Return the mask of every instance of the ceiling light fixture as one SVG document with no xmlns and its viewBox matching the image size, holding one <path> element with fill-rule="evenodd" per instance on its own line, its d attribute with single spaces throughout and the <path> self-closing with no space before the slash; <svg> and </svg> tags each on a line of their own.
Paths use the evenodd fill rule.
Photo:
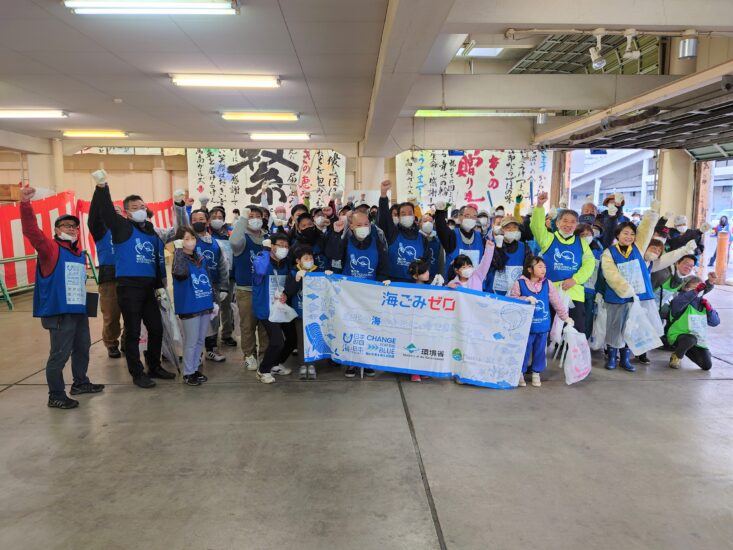
<svg viewBox="0 0 733 550">
<path fill-rule="evenodd" d="M 685 31 L 682 39 L 679 43 L 678 55 L 678 59 L 688 59 L 697 57 L 698 33 L 694 30 L 690 29 Z"/>
<path fill-rule="evenodd" d="M 67 118 L 69 114 L 61 110 L 45 110 L 23 109 L 0 109 L 0 118 L 5 119 L 26 119 L 49 118 Z"/>
<path fill-rule="evenodd" d="M 117 130 L 70 130 L 62 132 L 64 137 L 73 138 L 127 138 L 129 133 Z"/>
<path fill-rule="evenodd" d="M 606 66 L 606 61 L 601 54 L 602 46 L 602 40 L 603 34 L 599 33 L 593 33 L 596 38 L 596 46 L 591 47 L 589 50 L 590 55 L 593 69 L 597 70 L 601 70 Z"/>
<path fill-rule="evenodd" d="M 230 121 L 262 121 L 285 122 L 297 121 L 299 118 L 299 114 L 292 112 L 247 112 L 230 111 L 221 113 L 222 119 Z"/>
<path fill-rule="evenodd" d="M 191 74 L 171 74 L 172 83 L 179 86 L 204 87 L 248 88 L 276 88 L 280 86 L 280 80 L 278 76 L 248 75 Z"/>
<path fill-rule="evenodd" d="M 233 15 L 237 12 L 231 0 L 126 0 L 65 0 L 64 5 L 68 8 L 72 9 L 75 14 L 84 15 Z"/>
<path fill-rule="evenodd" d="M 548 113 L 544 111 L 533 110 L 523 111 L 480 110 L 464 109 L 417 109 L 413 117 L 420 118 L 466 118 L 489 117 L 534 117 L 541 112 L 545 114 L 550 114 L 554 117 L 554 113 Z"/>
<path fill-rule="evenodd" d="M 641 57 L 641 53 L 635 43 L 635 39 L 637 35 L 636 29 L 627 29 L 624 35 L 627 41 L 625 49 L 622 58 L 625 60 L 637 60 Z"/>
<path fill-rule="evenodd" d="M 311 136 L 307 133 L 250 133 L 249 136 L 252 141 L 308 141 Z"/>
<path fill-rule="evenodd" d="M 545 112 L 538 112 L 536 116 L 536 124 L 538 125 L 542 125 L 546 123 L 547 121 L 547 113 Z"/>
</svg>

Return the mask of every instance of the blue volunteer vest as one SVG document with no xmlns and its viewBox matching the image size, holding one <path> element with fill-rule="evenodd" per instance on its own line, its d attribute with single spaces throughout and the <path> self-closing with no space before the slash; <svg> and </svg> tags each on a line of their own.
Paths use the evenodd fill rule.
<svg viewBox="0 0 733 550">
<path fill-rule="evenodd" d="M 424 246 L 423 237 L 419 232 L 416 239 L 408 239 L 402 232 L 398 230 L 397 236 L 394 242 L 388 247 L 390 278 L 407 280 L 411 279 L 408 269 L 411 262 L 424 256 Z"/>
<path fill-rule="evenodd" d="M 234 273 L 234 278 L 237 286 L 241 286 L 248 287 L 252 286 L 252 278 L 254 269 L 253 264 L 254 258 L 263 250 L 263 246 L 254 242 L 249 235 L 245 234 L 245 239 L 246 243 L 244 253 L 233 257 Z"/>
<path fill-rule="evenodd" d="M 97 260 L 98 266 L 114 266 L 116 262 L 115 261 L 114 246 L 112 242 L 112 235 L 110 230 L 108 229 L 103 236 L 98 242 L 95 241 L 97 256 Z"/>
<path fill-rule="evenodd" d="M 187 279 L 181 280 L 174 278 L 173 282 L 174 300 L 175 311 L 177 315 L 190 315 L 204 312 L 213 309 L 213 296 L 212 285 L 207 267 L 206 259 L 204 258 L 199 267 L 189 261 L 190 276 Z"/>
<path fill-rule="evenodd" d="M 377 275 L 377 267 L 379 256 L 377 246 L 377 232 L 372 227 L 371 236 L 371 241 L 369 247 L 363 250 L 359 249 L 353 245 L 351 237 L 348 238 L 347 249 L 347 254 L 344 262 L 342 274 L 345 275 L 368 280 L 375 280 Z"/>
<path fill-rule="evenodd" d="M 451 253 L 446 253 L 444 275 L 447 279 L 450 267 L 456 257 L 461 254 L 471 257 L 474 267 L 476 267 L 483 256 L 484 250 L 484 243 L 479 230 L 474 230 L 472 243 L 468 244 L 464 243 L 461 231 L 456 226 L 453 230 L 456 236 L 456 247 Z"/>
<path fill-rule="evenodd" d="M 82 252 L 78 255 L 57 243 L 59 251 L 58 259 L 53 271 L 46 277 L 42 277 L 37 261 L 33 302 L 33 317 L 47 317 L 66 314 L 86 314 L 86 269 L 85 256 Z"/>
<path fill-rule="evenodd" d="M 645 289 L 639 296 L 639 300 L 653 300 L 654 296 L 648 267 L 636 245 L 632 245 L 632 251 L 628 258 L 625 258 L 618 249 L 617 244 L 609 248 L 609 249 L 614 262 L 621 272 L 623 264 L 630 264 L 635 261 L 638 262 L 639 267 L 642 276 Z M 607 303 L 620 304 L 631 302 L 634 298 L 620 298 L 611 288 L 607 283 L 604 294 L 604 299 Z"/>
<path fill-rule="evenodd" d="M 561 281 L 570 278 L 580 269 L 582 262 L 583 251 L 581 238 L 573 235 L 571 244 L 564 244 L 560 242 L 557 231 L 553 236 L 553 241 L 547 249 L 542 255 L 547 267 L 546 278 L 553 282 Z"/>
<path fill-rule="evenodd" d="M 497 270 L 491 269 L 487 277 L 487 284 L 485 290 L 500 295 L 506 295 L 513 286 L 516 281 L 521 277 L 525 255 L 525 243 L 520 241 L 515 252 L 511 253 L 507 253 L 507 261 L 503 270 Z"/>
<path fill-rule="evenodd" d="M 434 237 L 431 239 L 429 239 L 428 243 L 431 254 L 430 266 L 429 270 L 431 279 L 437 274 L 437 270 L 439 265 L 439 261 L 441 248 L 441 244 L 438 238 Z"/>
<path fill-rule="evenodd" d="M 222 250 L 218 242 L 213 237 L 211 243 L 207 243 L 201 239 L 197 237 L 196 252 L 204 258 L 209 269 L 212 285 L 218 285 L 220 281 L 219 270 L 219 265 L 221 261 Z"/>
<path fill-rule="evenodd" d="M 288 271 L 287 265 L 283 265 L 276 270 L 269 259 L 269 251 L 266 250 L 261 253 L 268 256 L 267 270 L 260 284 L 253 285 L 253 309 L 257 319 L 265 320 L 269 319 L 270 305 L 273 297 L 277 290 L 274 286 L 279 286 L 280 292 L 284 290 L 285 279 Z M 279 276 L 280 285 L 274 285 L 272 280 L 274 276 Z"/>
<path fill-rule="evenodd" d="M 157 277 L 156 264 L 156 258 L 159 263 L 161 277 L 165 277 L 165 269 L 163 244 L 156 234 L 147 234 L 139 230 L 136 226 L 132 224 L 132 235 L 124 242 L 115 245 L 115 268 L 117 277 L 146 277 L 153 278 Z"/>
<path fill-rule="evenodd" d="M 525 280 L 519 279 L 520 292 L 522 296 L 534 296 L 537 300 L 535 307 L 530 333 L 536 334 L 549 332 L 551 328 L 550 306 L 549 297 L 549 283 L 547 277 L 543 282 L 542 287 L 539 293 L 532 292 L 527 286 Z"/>
</svg>

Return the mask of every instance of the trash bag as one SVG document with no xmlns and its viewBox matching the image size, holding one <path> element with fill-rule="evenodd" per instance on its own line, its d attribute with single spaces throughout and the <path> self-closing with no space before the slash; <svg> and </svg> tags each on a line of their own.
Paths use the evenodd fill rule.
<svg viewBox="0 0 733 550">
<path fill-rule="evenodd" d="M 299 316 L 293 308 L 286 304 L 282 303 L 277 299 L 272 302 L 270 308 L 269 321 L 275 323 L 288 323 Z"/>
<path fill-rule="evenodd" d="M 566 327 L 563 333 L 565 345 L 565 349 L 562 362 L 565 375 L 566 384 L 570 385 L 586 378 L 591 373 L 591 357 L 589 344 L 584 334 L 581 333 L 572 327 Z"/>
<path fill-rule="evenodd" d="M 561 320 L 559 315 L 555 314 L 549 337 L 551 342 L 557 344 L 561 344 L 563 340 L 562 334 L 565 323 Z M 572 301 L 568 294 L 558 288 L 557 290 L 558 294 L 566 308 L 570 308 L 572 304 Z"/>
<path fill-rule="evenodd" d="M 589 345 L 591 350 L 596 351 L 601 350 L 605 348 L 605 343 L 607 319 L 607 309 L 605 301 L 602 299 L 597 301 L 597 311 L 593 323 L 593 329 Z"/>
<path fill-rule="evenodd" d="M 651 350 L 662 346 L 662 342 L 659 337 L 657 329 L 650 320 L 641 304 L 639 298 L 635 297 L 629 310 L 623 333 L 624 340 L 634 355 L 638 356 Z"/>
</svg>

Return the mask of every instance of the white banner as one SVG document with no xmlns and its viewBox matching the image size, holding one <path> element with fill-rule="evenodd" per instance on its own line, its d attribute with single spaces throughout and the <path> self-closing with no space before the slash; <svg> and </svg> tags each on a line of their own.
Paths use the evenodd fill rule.
<svg viewBox="0 0 733 550">
<path fill-rule="evenodd" d="M 309 196 L 311 206 L 326 206 L 330 197 L 337 189 L 343 189 L 345 181 L 345 156 L 332 150 L 294 149 L 187 149 L 189 196 L 196 199 L 203 193 L 211 198 L 210 206 L 221 205 L 229 211 L 234 208 L 241 209 L 250 204 L 260 205 L 264 185 L 268 185 L 265 196 L 270 207 L 280 204 L 290 206 L 303 202 Z"/>
<path fill-rule="evenodd" d="M 303 291 L 304 352 L 306 362 L 329 358 L 341 364 L 387 371 L 427 375 L 440 378 L 456 377 L 466 383 L 500 389 L 516 387 L 518 383 L 534 311 L 533 306 L 520 300 L 463 289 L 402 283 L 394 283 L 385 287 L 380 283 L 336 275 L 327 276 L 321 273 L 312 273 L 305 276 Z"/>
<path fill-rule="evenodd" d="M 398 200 L 405 201 L 408 196 L 416 196 L 421 206 L 426 209 L 440 200 L 456 205 L 474 204 L 481 210 L 503 205 L 510 214 L 513 208 L 516 195 L 522 194 L 527 205 L 532 203 L 540 191 L 550 192 L 552 168 L 552 152 L 531 150 L 426 150 L 413 152 L 409 151 L 399 154 L 396 159 Z"/>
</svg>

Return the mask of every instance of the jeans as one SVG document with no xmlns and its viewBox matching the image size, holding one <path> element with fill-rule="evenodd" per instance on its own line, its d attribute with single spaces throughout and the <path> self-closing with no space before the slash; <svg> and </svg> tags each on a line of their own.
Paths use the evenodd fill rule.
<svg viewBox="0 0 733 550">
<path fill-rule="evenodd" d="M 42 326 L 49 331 L 50 341 L 50 352 L 46 367 L 46 375 L 50 399 L 62 399 L 66 397 L 63 369 L 70 356 L 71 358 L 73 385 L 79 385 L 89 383 L 87 374 L 89 359 L 89 351 L 91 344 L 88 319 L 87 314 L 64 314 L 56 316 L 41 318 Z"/>
<path fill-rule="evenodd" d="M 210 324 L 209 313 L 204 314 L 181 320 L 183 328 L 183 375 L 190 375 L 197 371 L 200 363 L 204 342 L 208 328 Z"/>
<path fill-rule="evenodd" d="M 260 320 L 266 330 L 268 338 L 268 345 L 264 352 L 264 356 L 259 368 L 260 373 L 269 373 L 272 367 L 285 362 L 297 345 L 294 323 L 273 323 L 268 320 Z"/>
<path fill-rule="evenodd" d="M 546 367 L 546 350 L 548 333 L 530 333 L 528 341 L 523 365 L 522 369 L 523 373 L 527 372 L 530 359 L 532 364 L 531 368 L 532 372 L 540 373 L 544 371 Z"/>
<path fill-rule="evenodd" d="M 149 371 L 155 371 L 161 367 L 160 361 L 163 331 L 161 316 L 158 304 L 154 293 L 155 289 L 151 285 L 144 287 L 118 286 L 117 291 L 118 302 L 123 317 L 125 328 L 124 348 L 128 369 L 133 378 L 138 378 L 145 372 L 140 358 L 139 343 L 142 322 L 148 331 L 148 340 L 146 358 Z"/>
<path fill-rule="evenodd" d="M 710 351 L 704 347 L 697 346 L 697 337 L 692 334 L 681 334 L 676 340 L 674 353 L 678 358 L 682 358 L 686 355 L 690 359 L 703 370 L 710 370 L 712 366 L 712 357 Z"/>
</svg>

